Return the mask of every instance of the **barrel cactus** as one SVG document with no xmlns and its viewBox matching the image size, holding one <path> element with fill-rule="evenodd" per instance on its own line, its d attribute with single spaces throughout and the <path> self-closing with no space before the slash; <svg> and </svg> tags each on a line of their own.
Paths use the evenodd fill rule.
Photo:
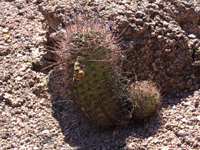
<svg viewBox="0 0 200 150">
<path fill-rule="evenodd" d="M 161 96 L 159 91 L 155 84 L 151 81 L 139 81 L 141 82 L 136 82 L 131 85 L 129 90 L 130 92 L 130 96 L 133 103 L 135 105 L 133 113 L 133 119 L 142 120 L 146 118 L 151 116 L 157 109 L 160 104 L 160 102 Z"/>
<path fill-rule="evenodd" d="M 98 125 L 102 127 L 110 127 L 116 125 L 123 125 L 128 123 L 131 117 L 133 108 L 130 103 L 119 95 L 119 91 L 127 88 L 121 88 L 119 82 L 118 83 L 119 78 L 115 78 L 121 73 L 115 74 L 119 68 L 118 64 L 120 63 L 121 57 L 121 53 L 116 36 L 114 36 L 108 25 L 103 21 L 98 20 L 93 18 L 89 19 L 82 15 L 80 15 L 76 20 L 76 22 L 69 25 L 67 27 L 64 31 L 55 38 L 56 44 L 55 54 L 57 62 L 59 62 L 64 69 L 67 74 L 71 75 L 73 79 L 70 82 L 71 87 L 74 100 L 82 112 L 93 122 Z M 127 91 L 121 91 L 125 93 Z M 127 107 L 129 107 L 128 112 Z"/>
</svg>

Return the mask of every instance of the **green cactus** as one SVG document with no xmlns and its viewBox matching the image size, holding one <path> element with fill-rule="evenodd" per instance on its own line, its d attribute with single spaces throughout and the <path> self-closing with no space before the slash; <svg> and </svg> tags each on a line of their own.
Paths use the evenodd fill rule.
<svg viewBox="0 0 200 150">
<path fill-rule="evenodd" d="M 93 28 L 87 25 L 82 27 L 77 31 L 74 31 L 68 39 L 68 43 L 66 47 L 68 47 L 70 55 L 69 54 L 70 59 L 74 64 L 72 69 L 73 71 L 73 75 L 72 90 L 75 101 L 84 114 L 91 120 L 96 124 L 102 127 L 110 127 L 117 124 L 125 124 L 122 122 L 128 122 L 127 117 L 123 115 L 123 111 L 121 107 L 122 101 L 121 103 L 117 95 L 116 88 L 113 83 L 113 71 L 114 65 L 117 61 L 118 57 L 118 51 L 117 47 L 114 43 L 115 41 L 107 27 L 103 27 L 104 25 L 99 24 L 95 27 L 94 23 Z M 102 28 L 98 29 L 100 25 Z"/>
<path fill-rule="evenodd" d="M 74 91 L 73 89 L 75 99 L 83 112 L 84 112 L 86 116 L 92 120 L 95 123 L 102 126 L 109 126 L 115 123 L 116 115 L 115 117 L 116 112 L 114 112 L 117 107 L 114 97 L 114 94 L 112 84 L 112 77 L 111 72 L 108 66 L 107 67 L 108 62 L 86 61 L 82 61 L 81 64 L 83 64 L 87 67 L 84 71 L 85 75 L 81 79 L 79 78 L 74 80 L 73 85 Z"/>
<path fill-rule="evenodd" d="M 94 123 L 102 127 L 110 127 L 116 125 L 123 125 L 129 123 L 131 116 L 132 118 L 133 105 L 127 97 L 128 92 L 127 87 L 124 83 L 127 83 L 126 77 L 124 81 L 121 72 L 123 73 L 121 51 L 119 47 L 118 48 L 120 34 L 117 38 L 110 29 L 109 22 L 104 20 L 103 18 L 90 17 L 81 10 L 80 14 L 77 13 L 77 18 L 72 22 L 66 25 L 66 28 L 59 31 L 51 38 L 55 44 L 53 49 L 56 51 L 51 51 L 56 62 L 53 66 L 61 68 L 66 75 L 66 80 L 60 81 L 66 83 L 64 84 L 69 85 L 70 95 L 83 113 Z"/>
<path fill-rule="evenodd" d="M 160 93 L 158 89 L 153 82 L 149 81 L 140 81 L 142 82 L 137 82 L 132 84 L 130 87 L 130 94 L 132 101 L 134 104 L 135 105 L 133 113 L 133 119 L 139 119 L 141 120 L 146 118 L 152 115 L 157 109 L 160 104 L 160 100 L 161 98 Z"/>
</svg>

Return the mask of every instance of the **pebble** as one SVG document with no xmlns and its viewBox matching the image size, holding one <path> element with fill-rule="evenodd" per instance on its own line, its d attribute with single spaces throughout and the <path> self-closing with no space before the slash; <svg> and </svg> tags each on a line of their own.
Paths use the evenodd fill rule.
<svg viewBox="0 0 200 150">
<path fill-rule="evenodd" d="M 23 79 L 23 77 L 17 76 L 15 80 L 18 82 L 22 81 Z"/>
<path fill-rule="evenodd" d="M 182 105 L 186 107 L 190 106 L 191 104 L 191 102 L 183 102 Z"/>
<path fill-rule="evenodd" d="M 8 33 L 9 32 L 9 28 L 8 27 L 3 29 L 2 30 L 3 33 Z"/>
<path fill-rule="evenodd" d="M 200 114 L 198 117 L 197 115 L 197 120 L 200 121 Z"/>
<path fill-rule="evenodd" d="M 10 100 L 12 97 L 12 95 L 7 93 L 4 93 L 3 98 L 7 101 L 12 101 Z"/>
<path fill-rule="evenodd" d="M 2 45 L 2 50 L 0 52 L 0 56 L 5 56 L 9 54 L 10 52 L 10 48 L 3 46 Z"/>
<path fill-rule="evenodd" d="M 184 137 L 188 135 L 188 132 L 184 131 L 185 130 L 181 130 L 177 132 L 177 135 L 181 137 Z"/>
<path fill-rule="evenodd" d="M 36 42 L 39 44 L 41 44 L 47 41 L 47 39 L 43 36 L 39 36 L 36 38 Z"/>
<path fill-rule="evenodd" d="M 163 24 L 163 26 L 168 26 L 170 24 L 168 22 L 164 21 Z"/>
<path fill-rule="evenodd" d="M 39 48 L 31 48 L 32 53 L 32 57 L 35 58 L 39 57 L 41 55 L 39 51 Z"/>
<path fill-rule="evenodd" d="M 22 57 L 24 55 L 20 54 L 17 54 L 17 57 Z"/>
<path fill-rule="evenodd" d="M 162 146 L 164 147 L 160 147 L 157 149 L 162 150 L 169 150 L 171 149 L 167 146 Z"/>
<path fill-rule="evenodd" d="M 19 69 L 19 72 L 23 72 L 27 70 L 28 66 L 29 65 L 24 64 L 26 65 L 21 66 L 23 67 Z"/>
<path fill-rule="evenodd" d="M 197 37 L 193 34 L 189 34 L 188 37 L 191 39 L 195 39 Z"/>
<path fill-rule="evenodd" d="M 18 107 L 22 105 L 24 101 L 22 98 L 16 98 L 11 101 L 13 102 L 11 102 L 13 107 Z"/>
</svg>

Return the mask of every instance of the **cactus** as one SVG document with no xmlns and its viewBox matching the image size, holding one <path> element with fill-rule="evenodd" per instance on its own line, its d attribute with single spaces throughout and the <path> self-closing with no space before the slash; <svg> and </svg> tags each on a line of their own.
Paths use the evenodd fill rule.
<svg viewBox="0 0 200 150">
<path fill-rule="evenodd" d="M 118 124 L 123 125 L 128 123 L 131 116 L 129 112 L 128 116 L 124 107 L 126 102 L 123 102 L 123 99 L 120 99 L 118 92 L 121 88 L 115 85 L 117 78 L 113 75 L 117 65 L 119 61 L 121 51 L 117 44 L 118 43 L 117 38 L 113 36 L 113 33 L 105 23 L 95 19 L 87 19 L 82 15 L 77 18 L 77 22 L 68 26 L 63 33 L 59 35 L 57 39 L 55 39 L 57 47 L 54 52 L 56 56 L 57 64 L 60 63 L 67 73 L 72 75 L 73 80 L 67 81 L 71 84 L 74 100 L 83 113 L 93 122 L 98 125 L 102 127 L 110 127 Z"/>
<path fill-rule="evenodd" d="M 137 119 L 142 120 L 152 115 L 157 109 L 160 104 L 160 100 L 161 98 L 160 93 L 158 89 L 153 82 L 149 81 L 140 81 L 142 82 L 137 82 L 132 84 L 130 87 L 129 92 L 130 90 L 130 94 L 132 101 L 134 104 L 135 105 L 133 113 L 133 119 Z"/>
<path fill-rule="evenodd" d="M 148 81 L 136 82 L 131 85 L 131 83 L 127 77 L 131 74 L 126 71 L 126 67 L 130 67 L 130 64 L 125 57 L 121 57 L 122 52 L 118 46 L 118 40 L 120 36 L 115 37 L 113 33 L 103 19 L 87 18 L 85 13 L 82 15 L 77 15 L 76 21 L 71 23 L 58 32 L 57 38 L 54 38 L 55 43 L 54 47 L 55 51 L 52 51 L 56 66 L 61 67 L 67 76 L 65 81 L 61 81 L 70 87 L 73 99 L 82 112 L 94 123 L 102 127 L 110 127 L 116 125 L 127 125 L 132 117 L 135 119 L 143 119 L 150 116 L 158 108 L 160 101 L 160 95 L 158 90 L 152 82 Z M 137 81 L 136 77 L 135 81 Z"/>
<path fill-rule="evenodd" d="M 112 69 L 111 65 L 117 57 L 111 58 L 111 45 L 106 43 L 110 39 L 106 39 L 102 33 L 98 31 L 93 31 L 89 28 L 85 27 L 87 32 L 88 33 L 81 33 L 81 35 L 75 34 L 75 37 L 72 38 L 73 43 L 79 42 L 78 49 L 84 47 L 84 53 L 79 52 L 76 62 L 74 64 L 74 75 L 73 90 L 75 99 L 78 104 L 87 117 L 91 119 L 95 123 L 103 127 L 109 127 L 116 124 L 121 124 L 123 118 L 119 118 L 122 116 L 120 110 L 120 106 L 115 89 L 113 82 Z M 93 36 L 93 39 L 89 38 Z"/>
</svg>

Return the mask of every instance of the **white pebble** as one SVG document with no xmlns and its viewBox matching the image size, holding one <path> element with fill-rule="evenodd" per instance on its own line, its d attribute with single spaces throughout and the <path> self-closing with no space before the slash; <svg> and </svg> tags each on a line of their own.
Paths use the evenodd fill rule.
<svg viewBox="0 0 200 150">
<path fill-rule="evenodd" d="M 8 33 L 9 32 L 9 28 L 8 27 L 3 29 L 2 30 L 3 33 Z"/>
<path fill-rule="evenodd" d="M 195 39 L 197 37 L 193 34 L 189 34 L 188 37 L 191 39 Z"/>
</svg>

